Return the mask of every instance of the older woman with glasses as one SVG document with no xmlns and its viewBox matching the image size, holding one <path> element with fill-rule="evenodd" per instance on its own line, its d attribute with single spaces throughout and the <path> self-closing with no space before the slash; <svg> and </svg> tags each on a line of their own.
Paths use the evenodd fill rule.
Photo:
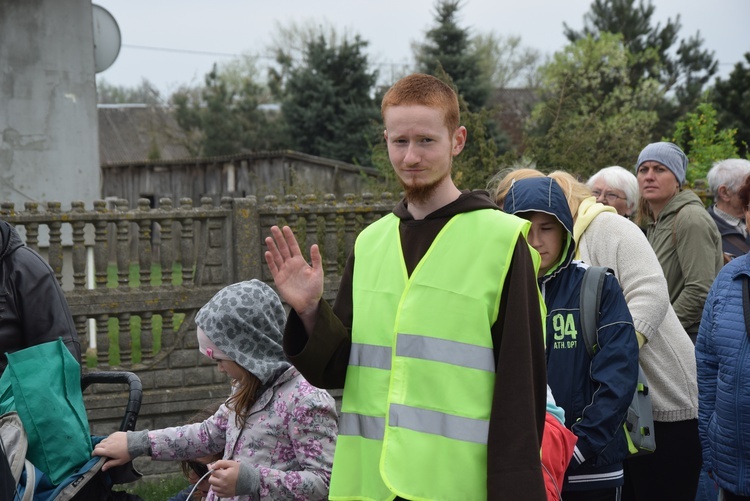
<svg viewBox="0 0 750 501">
<path fill-rule="evenodd" d="M 622 167 L 618 166 L 612 166 L 601 169 L 586 182 L 597 202 L 611 206 L 616 210 L 619 215 L 629 218 L 634 214 L 639 200 L 638 185 L 636 177 L 630 172 Z"/>
</svg>

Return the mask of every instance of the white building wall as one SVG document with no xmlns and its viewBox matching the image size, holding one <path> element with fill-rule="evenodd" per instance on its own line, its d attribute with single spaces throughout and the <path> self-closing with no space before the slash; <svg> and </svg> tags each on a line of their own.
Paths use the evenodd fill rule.
<svg viewBox="0 0 750 501">
<path fill-rule="evenodd" d="M 22 209 L 25 201 L 61 201 L 63 210 L 69 210 L 71 200 L 83 200 L 89 208 L 93 201 L 100 198 L 101 177 L 99 164 L 92 14 L 91 0 L 0 0 L 0 201 L 11 201 Z"/>
</svg>

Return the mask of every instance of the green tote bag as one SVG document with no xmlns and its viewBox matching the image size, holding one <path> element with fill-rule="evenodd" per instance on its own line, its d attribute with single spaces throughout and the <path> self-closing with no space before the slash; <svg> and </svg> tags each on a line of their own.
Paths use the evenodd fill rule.
<svg viewBox="0 0 750 501">
<path fill-rule="evenodd" d="M 92 446 L 88 421 L 84 405 L 81 387 L 81 367 L 61 340 L 55 341 L 33 346 L 17 352 L 7 354 L 8 366 L 0 378 L 0 414 L 14 410 L 18 413 L 28 437 L 27 459 L 48 476 L 55 486 L 76 471 L 91 458 Z"/>
</svg>

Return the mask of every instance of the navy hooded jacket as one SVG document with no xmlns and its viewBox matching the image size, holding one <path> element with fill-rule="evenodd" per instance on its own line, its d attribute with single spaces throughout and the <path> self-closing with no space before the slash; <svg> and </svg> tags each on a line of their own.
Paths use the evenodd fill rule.
<svg viewBox="0 0 750 501">
<path fill-rule="evenodd" d="M 551 178 L 541 177 L 515 181 L 505 198 L 504 211 L 523 217 L 525 212 L 542 212 L 555 216 L 564 229 L 566 238 L 559 261 L 538 281 L 547 307 L 546 330 L 546 345 L 548 382 L 557 404 L 565 410 L 566 425 L 578 438 L 573 457 L 568 467 L 563 490 L 585 490 L 609 488 L 623 485 L 622 461 L 627 455 L 624 420 L 636 387 L 638 371 L 638 346 L 631 316 L 619 284 L 613 275 L 607 273 L 602 292 L 599 322 L 596 333 L 598 350 L 593 357 L 589 356 L 581 333 L 579 309 L 582 279 L 588 265 L 574 260 L 573 219 L 562 188 Z"/>
</svg>

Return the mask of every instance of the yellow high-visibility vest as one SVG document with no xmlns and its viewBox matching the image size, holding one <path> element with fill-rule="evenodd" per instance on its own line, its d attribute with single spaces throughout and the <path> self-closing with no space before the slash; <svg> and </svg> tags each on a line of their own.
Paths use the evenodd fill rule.
<svg viewBox="0 0 750 501">
<path fill-rule="evenodd" d="M 490 328 L 496 321 L 503 287 L 517 238 L 528 233 L 529 222 L 493 209 L 458 214 L 445 225 L 409 278 L 406 270 L 400 243 L 398 218 L 390 214 L 363 230 L 354 246 L 352 346 L 343 395 L 341 416 L 330 489 L 330 500 L 389 500 L 397 496 L 420 500 L 461 500 L 486 499 L 487 440 L 496 369 Z"/>
</svg>

